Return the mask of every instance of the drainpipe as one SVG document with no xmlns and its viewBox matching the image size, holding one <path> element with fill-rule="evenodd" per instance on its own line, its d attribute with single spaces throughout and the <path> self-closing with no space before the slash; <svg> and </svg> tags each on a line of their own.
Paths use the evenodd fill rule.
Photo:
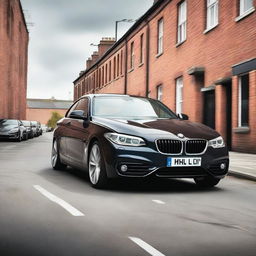
<svg viewBox="0 0 256 256">
<path fill-rule="evenodd" d="M 127 69 L 128 53 L 127 38 L 125 40 L 125 57 L 124 59 L 125 63 L 124 78 L 125 82 L 124 80 L 124 94 L 127 94 Z"/>
<path fill-rule="evenodd" d="M 147 98 L 149 91 L 149 70 L 150 54 L 150 29 L 148 20 L 146 20 L 147 25 L 146 42 L 146 86 L 145 95 Z"/>
</svg>

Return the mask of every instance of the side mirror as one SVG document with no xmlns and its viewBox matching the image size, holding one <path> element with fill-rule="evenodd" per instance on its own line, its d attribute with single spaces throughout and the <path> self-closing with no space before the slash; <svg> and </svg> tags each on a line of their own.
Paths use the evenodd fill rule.
<svg viewBox="0 0 256 256">
<path fill-rule="evenodd" d="M 86 116 L 83 110 L 75 110 L 73 111 L 72 111 L 69 117 L 75 119 L 79 119 L 86 120 L 88 118 L 87 115 Z"/>
<path fill-rule="evenodd" d="M 178 113 L 178 118 L 184 120 L 189 120 L 189 116 L 185 114 L 181 113 L 179 115 Z"/>
</svg>

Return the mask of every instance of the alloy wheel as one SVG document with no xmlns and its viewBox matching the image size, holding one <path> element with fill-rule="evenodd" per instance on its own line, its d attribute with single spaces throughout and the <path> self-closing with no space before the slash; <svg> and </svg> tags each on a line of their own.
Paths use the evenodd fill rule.
<svg viewBox="0 0 256 256">
<path fill-rule="evenodd" d="M 94 144 L 90 152 L 89 163 L 89 174 L 90 180 L 93 185 L 97 184 L 99 180 L 101 169 L 101 156 L 99 146 L 96 144 Z"/>
<path fill-rule="evenodd" d="M 58 153 L 57 144 L 56 140 L 54 140 L 52 150 L 51 162 L 53 167 L 57 166 L 56 165 L 57 160 L 58 156 Z"/>
</svg>

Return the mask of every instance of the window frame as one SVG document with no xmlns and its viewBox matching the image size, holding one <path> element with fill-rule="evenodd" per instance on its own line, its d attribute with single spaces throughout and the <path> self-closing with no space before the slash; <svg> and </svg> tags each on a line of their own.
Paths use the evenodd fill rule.
<svg viewBox="0 0 256 256">
<path fill-rule="evenodd" d="M 144 34 L 143 32 L 140 36 L 140 64 L 143 64 L 144 62 Z"/>
<path fill-rule="evenodd" d="M 162 16 L 158 21 L 157 26 L 157 55 L 161 55 L 163 53 L 163 49 L 164 43 L 163 44 L 164 38 L 164 20 Z"/>
<path fill-rule="evenodd" d="M 210 0 L 206 0 L 206 31 L 210 30 L 215 27 L 219 24 L 219 0 Z M 214 10 L 214 23 L 212 24 L 210 24 L 211 18 L 211 10 L 212 6 Z M 210 2 L 212 1 L 212 3 Z"/>
<path fill-rule="evenodd" d="M 188 1 L 184 0 L 178 4 L 178 8 L 177 29 L 177 43 L 178 45 L 186 41 L 187 37 L 187 2 Z M 181 8 L 184 4 L 185 12 L 185 19 L 181 21 Z M 183 37 L 184 35 L 184 39 Z M 185 33 L 182 33 L 183 32 Z"/>
<path fill-rule="evenodd" d="M 131 42 L 130 47 L 130 69 L 133 70 L 134 69 L 135 59 L 134 46 L 134 42 L 135 41 Z"/>
<path fill-rule="evenodd" d="M 181 114 L 183 110 L 183 97 L 184 85 L 183 76 L 181 76 L 175 79 L 175 110 L 176 114 Z M 179 109 L 179 113 L 178 111 Z"/>
<path fill-rule="evenodd" d="M 249 127 L 249 97 L 250 80 L 249 73 L 247 73 L 239 75 L 238 88 L 238 127 Z M 248 91 L 247 114 L 247 118 L 246 123 L 243 123 L 243 112 L 242 100 L 243 102 L 242 95 L 242 85 L 243 87 L 242 81 L 242 77 L 245 77 L 243 76 L 248 76 Z"/>
<path fill-rule="evenodd" d="M 163 85 L 161 84 L 160 83 L 157 87 L 157 100 L 158 100 L 162 102 L 163 96 Z"/>
</svg>

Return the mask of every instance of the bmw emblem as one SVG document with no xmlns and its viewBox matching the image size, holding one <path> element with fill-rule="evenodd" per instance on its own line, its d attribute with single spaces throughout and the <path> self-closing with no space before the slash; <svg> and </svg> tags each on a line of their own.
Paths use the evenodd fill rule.
<svg viewBox="0 0 256 256">
<path fill-rule="evenodd" d="M 178 136 L 178 137 L 182 139 L 182 138 L 186 137 L 181 133 L 180 133 L 176 135 Z"/>
</svg>

